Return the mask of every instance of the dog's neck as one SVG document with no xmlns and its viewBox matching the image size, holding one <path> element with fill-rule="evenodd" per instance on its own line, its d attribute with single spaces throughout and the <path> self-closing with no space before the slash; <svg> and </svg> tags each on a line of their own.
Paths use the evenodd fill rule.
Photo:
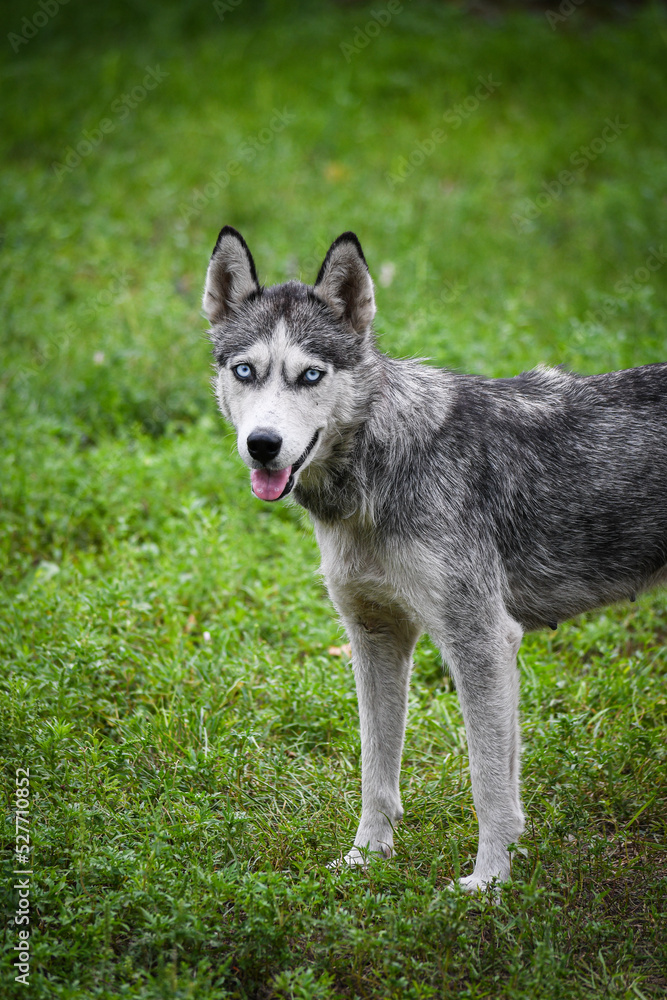
<svg viewBox="0 0 667 1000">
<path fill-rule="evenodd" d="M 317 463 L 305 469 L 294 488 L 293 496 L 314 518 L 325 523 L 333 523 L 351 516 L 359 507 L 364 496 L 357 475 L 354 471 L 355 465 L 354 457 L 363 436 L 363 423 L 355 427 L 351 427 L 343 434 L 329 457 L 322 463 Z"/>
<path fill-rule="evenodd" d="M 440 420 L 447 407 L 442 404 L 452 395 L 451 374 L 411 360 L 393 359 L 374 350 L 360 374 L 358 387 L 363 403 L 359 416 L 345 428 L 336 446 L 325 460 L 306 469 L 295 487 L 294 498 L 316 518 L 325 523 L 334 523 L 358 514 L 371 519 L 382 518 L 381 508 L 386 499 L 380 495 L 374 483 L 387 483 L 399 478 L 418 450 L 424 448 L 424 441 L 415 437 L 414 426 L 428 428 L 433 421 L 431 414 L 437 413 Z M 423 410 L 421 426 L 406 418 L 416 408 Z M 437 407 L 435 396 L 443 396 Z"/>
</svg>

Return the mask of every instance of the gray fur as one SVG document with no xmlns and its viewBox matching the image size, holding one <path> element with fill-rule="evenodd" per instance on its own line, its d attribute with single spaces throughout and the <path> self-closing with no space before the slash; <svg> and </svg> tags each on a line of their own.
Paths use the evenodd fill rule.
<svg viewBox="0 0 667 1000">
<path fill-rule="evenodd" d="M 364 863 L 365 852 L 393 853 L 393 827 L 402 816 L 399 777 L 413 646 L 426 631 L 439 647 L 455 680 L 467 733 L 473 796 L 481 830 L 474 873 L 460 881 L 469 890 L 509 877 L 508 844 L 518 841 L 524 826 L 519 790 L 519 685 L 516 657 L 523 633 L 635 595 L 667 578 L 667 363 L 587 377 L 544 367 L 512 378 L 491 380 L 391 358 L 379 352 L 370 327 L 375 309 L 372 282 L 356 236 L 344 233 L 330 248 L 314 288 L 294 282 L 264 290 L 258 285 L 250 252 L 239 234 L 227 227 L 221 233 L 207 277 L 204 300 L 217 367 L 216 391 L 222 412 L 237 428 L 239 451 L 255 477 L 290 476 L 286 489 L 312 516 L 328 590 L 350 637 L 358 696 L 362 744 L 362 816 L 347 863 Z M 281 451 L 265 463 L 249 455 L 246 437 L 257 427 L 280 437 Z M 230 308 L 220 308 L 232 286 L 241 291 Z M 312 368 L 323 373 L 315 386 L 302 381 Z M 232 371 L 234 367 L 253 376 L 244 383 Z"/>
</svg>

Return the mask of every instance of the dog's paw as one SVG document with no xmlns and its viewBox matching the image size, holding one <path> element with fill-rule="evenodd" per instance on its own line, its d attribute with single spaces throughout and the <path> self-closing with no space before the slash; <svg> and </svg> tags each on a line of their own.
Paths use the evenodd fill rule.
<svg viewBox="0 0 667 1000">
<path fill-rule="evenodd" d="M 330 862 L 326 867 L 330 870 L 341 870 L 345 867 L 359 868 L 366 869 L 371 863 L 389 858 L 393 856 L 393 849 L 386 844 L 373 851 L 367 848 L 361 848 L 353 846 L 349 852 L 343 857 Z"/>
<path fill-rule="evenodd" d="M 455 882 L 450 883 L 452 888 L 457 884 L 463 892 L 470 894 L 485 893 L 488 889 L 495 893 L 499 892 L 501 884 L 501 878 L 497 875 L 493 875 L 486 877 L 473 873 L 472 875 L 460 878 Z"/>
<path fill-rule="evenodd" d="M 374 861 L 387 859 L 393 857 L 393 849 L 388 845 L 379 845 L 376 849 L 353 847 L 344 858 L 344 862 L 350 866 L 361 866 L 365 868 Z"/>
<path fill-rule="evenodd" d="M 369 851 L 363 851 L 356 847 L 354 847 L 344 856 L 343 863 L 351 867 L 359 867 L 366 868 L 372 860 L 372 858 Z"/>
<path fill-rule="evenodd" d="M 509 881 L 512 875 L 511 855 L 516 852 L 526 857 L 527 849 L 519 847 L 514 843 L 510 843 L 507 848 L 503 846 L 490 849 L 488 845 L 484 845 L 479 851 L 472 875 L 460 877 L 449 885 L 453 888 L 457 884 L 463 892 L 470 894 L 485 893 L 489 891 L 494 895 L 498 895 L 503 884 Z"/>
</svg>

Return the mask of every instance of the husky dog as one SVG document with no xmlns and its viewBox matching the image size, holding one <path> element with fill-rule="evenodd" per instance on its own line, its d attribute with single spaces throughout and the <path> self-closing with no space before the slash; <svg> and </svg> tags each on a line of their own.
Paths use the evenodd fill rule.
<svg viewBox="0 0 667 1000">
<path fill-rule="evenodd" d="M 584 378 L 558 369 L 539 368 L 512 378 L 489 379 L 432 368 L 412 360 L 395 360 L 378 351 L 372 330 L 375 307 L 372 280 L 357 236 L 347 231 L 332 243 L 313 287 L 294 281 L 268 288 L 260 286 L 249 248 L 238 232 L 227 226 L 220 233 L 208 267 L 202 306 L 211 326 L 219 407 L 236 431 L 240 455 L 249 468 L 253 493 L 265 502 L 292 495 L 312 516 L 328 591 L 350 638 L 359 706 L 362 753 L 362 812 L 354 844 L 344 860 L 364 865 L 370 853 L 392 855 L 394 825 L 402 818 L 399 777 L 413 648 L 421 633 L 431 635 L 453 675 L 466 727 L 473 798 L 479 824 L 479 843 L 474 872 L 460 882 L 470 892 L 510 875 L 508 845 L 518 841 L 525 824 L 520 799 L 519 679 L 515 660 L 524 631 L 546 627 L 595 607 L 630 598 L 667 577 L 667 363 Z"/>
</svg>

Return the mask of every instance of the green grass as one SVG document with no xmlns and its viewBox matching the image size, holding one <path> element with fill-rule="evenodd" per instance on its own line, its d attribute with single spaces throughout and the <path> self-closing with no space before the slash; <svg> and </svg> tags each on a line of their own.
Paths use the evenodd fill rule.
<svg viewBox="0 0 667 1000">
<path fill-rule="evenodd" d="M 254 250 L 262 281 L 314 277 L 328 245 L 343 229 L 357 230 L 374 274 L 396 275 L 378 286 L 378 331 L 387 350 L 489 375 L 510 375 L 544 361 L 589 373 L 665 359 L 667 332 L 667 118 L 664 102 L 666 16 L 650 6 L 631 20 L 598 20 L 586 3 L 552 30 L 542 9 L 477 19 L 448 4 L 407 3 L 360 51 L 349 53 L 380 6 L 229 3 L 222 20 L 209 3 L 65 5 L 24 44 L 11 41 L 43 8 L 23 1 L 3 14 L 2 363 L 0 698 L 4 817 L 2 995 L 41 998 L 481 998 L 645 998 L 665 995 L 667 960 L 667 606 L 663 592 L 525 639 L 521 653 L 525 800 L 530 821 L 501 898 L 468 899 L 444 886 L 474 858 L 476 831 L 459 703 L 428 640 L 418 646 L 402 780 L 405 810 L 396 859 L 363 872 L 326 869 L 354 835 L 361 791 L 356 706 L 350 663 L 328 651 L 344 642 L 316 573 L 318 554 L 307 521 L 295 507 L 254 501 L 231 436 L 213 410 L 208 349 L 198 304 L 207 260 L 221 224 L 238 226 Z M 19 767 L 30 770 L 30 986 L 15 983 L 15 776 Z M 52 167 L 98 128 L 103 139 L 72 170 Z M 473 107 L 480 76 L 494 81 L 492 92 Z M 148 67 L 162 80 L 140 97 Z M 620 131 L 600 140 L 608 117 Z"/>
</svg>

